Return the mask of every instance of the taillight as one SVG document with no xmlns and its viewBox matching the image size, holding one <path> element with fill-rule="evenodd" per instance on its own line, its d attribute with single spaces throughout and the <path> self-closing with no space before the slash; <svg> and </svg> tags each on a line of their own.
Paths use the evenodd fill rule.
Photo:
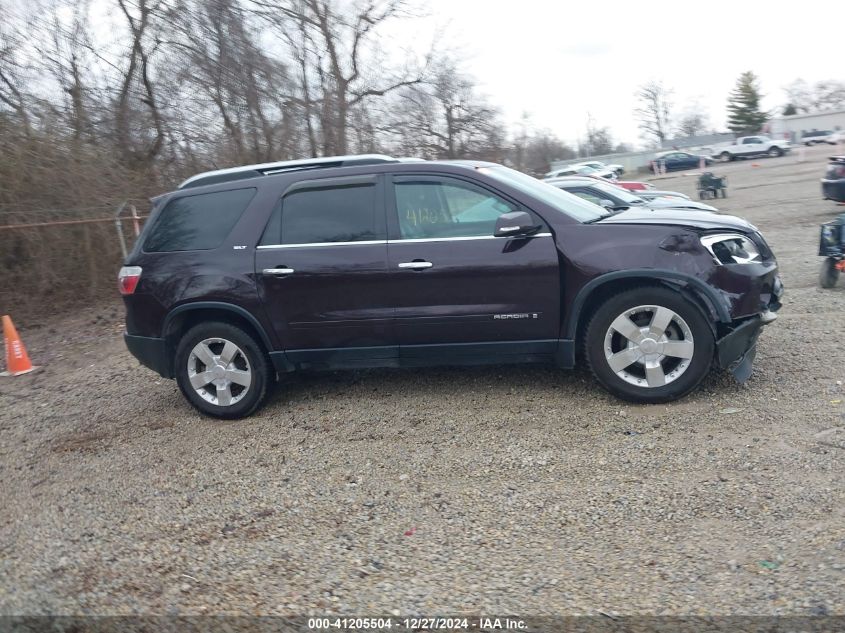
<svg viewBox="0 0 845 633">
<path fill-rule="evenodd" d="M 142 272 L 142 268 L 137 266 L 123 266 L 120 270 L 118 274 L 119 290 L 122 295 L 128 295 L 133 294 L 136 288 Z"/>
</svg>

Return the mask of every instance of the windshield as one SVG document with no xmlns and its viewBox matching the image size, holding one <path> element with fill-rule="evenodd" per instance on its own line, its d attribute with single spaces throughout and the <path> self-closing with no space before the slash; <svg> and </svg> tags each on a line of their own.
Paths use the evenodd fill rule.
<svg viewBox="0 0 845 633">
<path fill-rule="evenodd" d="M 609 215 L 604 208 L 575 196 L 552 185 L 507 167 L 497 165 L 490 167 L 485 167 L 480 170 L 497 180 L 511 186 L 540 200 L 562 213 L 581 222 L 590 222 Z"/>
<path fill-rule="evenodd" d="M 619 187 L 599 181 L 592 183 L 591 187 L 618 199 L 622 200 L 625 204 L 641 204 L 645 201 L 641 198 L 632 194 L 623 188 Z"/>
</svg>

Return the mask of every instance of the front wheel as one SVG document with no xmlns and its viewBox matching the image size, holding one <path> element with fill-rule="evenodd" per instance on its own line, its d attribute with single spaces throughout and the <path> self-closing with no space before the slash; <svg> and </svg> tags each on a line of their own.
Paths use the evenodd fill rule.
<svg viewBox="0 0 845 633">
<path fill-rule="evenodd" d="M 833 288 L 837 283 L 840 273 L 839 269 L 836 267 L 837 261 L 833 257 L 828 257 L 823 261 L 819 277 L 819 283 L 822 288 Z"/>
<path fill-rule="evenodd" d="M 779 157 L 783 155 L 783 151 L 781 148 L 774 146 L 776 147 L 771 147 L 768 152 L 769 157 Z"/>
<path fill-rule="evenodd" d="M 587 328 L 585 340 L 585 354 L 594 376 L 608 391 L 625 400 L 644 403 L 660 403 L 678 399 L 693 390 L 709 372 L 714 354 L 714 340 L 711 328 L 699 308 L 678 293 L 669 289 L 646 287 L 624 292 L 608 300 L 598 308 Z"/>
<path fill-rule="evenodd" d="M 719 157 L 720 161 L 724 163 L 730 162 L 732 159 L 731 154 L 727 152 L 722 152 Z"/>
<path fill-rule="evenodd" d="M 213 417 L 228 419 L 246 417 L 255 411 L 263 402 L 274 377 L 268 358 L 260 344 L 248 333 L 234 325 L 221 322 L 209 322 L 195 326 L 183 336 L 178 345 L 175 358 L 176 380 L 185 398 L 200 412 Z"/>
</svg>

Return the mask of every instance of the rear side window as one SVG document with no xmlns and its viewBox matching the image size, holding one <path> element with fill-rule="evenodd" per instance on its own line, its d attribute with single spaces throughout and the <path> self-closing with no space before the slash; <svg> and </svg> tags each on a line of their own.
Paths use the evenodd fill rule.
<svg viewBox="0 0 845 633">
<path fill-rule="evenodd" d="M 273 241 L 267 234 L 261 243 L 279 243 L 285 245 L 366 241 L 381 239 L 385 237 L 379 226 L 376 213 L 376 189 L 374 184 L 340 186 L 296 191 L 284 197 L 281 207 L 280 241 Z M 267 229 L 274 233 L 272 217 Z"/>
<path fill-rule="evenodd" d="M 243 213 L 256 192 L 255 188 L 249 188 L 181 197 L 171 201 L 164 207 L 144 244 L 144 251 L 149 252 L 162 252 L 204 250 L 212 249 L 220 246 Z"/>
</svg>

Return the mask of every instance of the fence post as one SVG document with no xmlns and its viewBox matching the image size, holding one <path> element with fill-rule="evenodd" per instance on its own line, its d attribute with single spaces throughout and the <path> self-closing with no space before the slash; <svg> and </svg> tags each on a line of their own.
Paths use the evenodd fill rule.
<svg viewBox="0 0 845 633">
<path fill-rule="evenodd" d="M 130 206 L 130 210 L 131 216 L 133 220 L 133 224 L 135 235 L 137 238 L 140 233 L 140 228 L 139 219 L 135 205 L 134 204 Z"/>
<path fill-rule="evenodd" d="M 119 205 L 119 206 L 115 214 L 115 224 L 121 248 L 123 258 L 125 259 L 127 255 L 127 251 L 125 238 L 122 225 L 121 215 L 126 205 L 126 200 Z"/>
</svg>

